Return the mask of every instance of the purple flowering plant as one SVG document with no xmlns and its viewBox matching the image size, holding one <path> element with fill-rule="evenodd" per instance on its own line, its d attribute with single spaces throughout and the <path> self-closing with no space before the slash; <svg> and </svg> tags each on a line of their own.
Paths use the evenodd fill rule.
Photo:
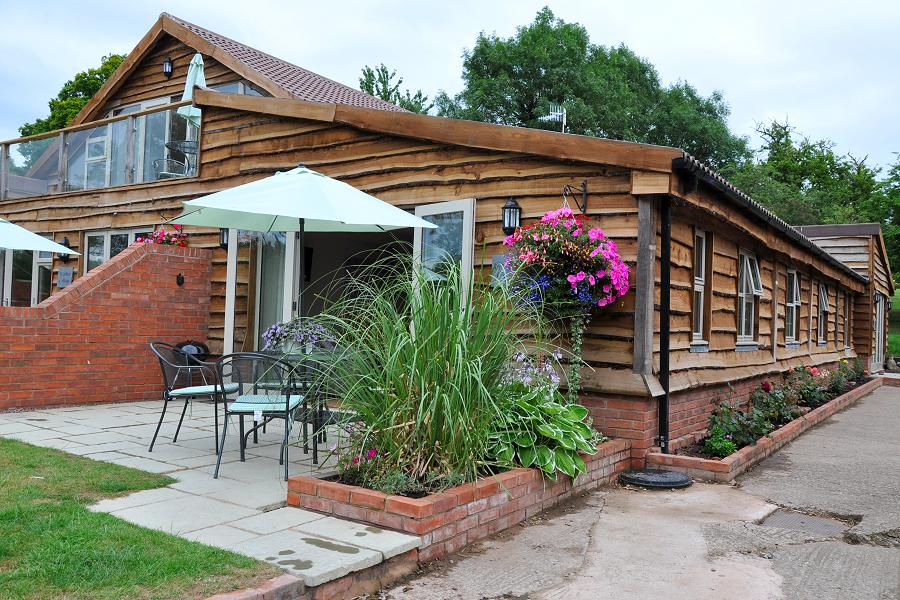
<svg viewBox="0 0 900 600">
<path fill-rule="evenodd" d="M 275 323 L 261 335 L 265 343 L 263 350 L 288 350 L 292 348 L 304 349 L 309 345 L 314 345 L 332 342 L 334 338 L 323 325 L 298 317 L 288 321 Z"/>
</svg>

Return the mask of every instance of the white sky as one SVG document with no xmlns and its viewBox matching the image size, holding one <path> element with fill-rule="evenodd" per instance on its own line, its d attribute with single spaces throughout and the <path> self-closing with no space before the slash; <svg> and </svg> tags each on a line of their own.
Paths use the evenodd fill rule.
<svg viewBox="0 0 900 600">
<path fill-rule="evenodd" d="M 18 125 L 48 113 L 47 102 L 74 73 L 97 64 L 104 53 L 130 51 L 163 10 L 356 88 L 361 66 L 383 62 L 400 73 L 408 86 L 433 96 L 440 88 L 455 94 L 461 87 L 462 50 L 472 47 L 479 31 L 495 32 L 504 37 L 512 35 L 516 26 L 529 23 L 545 3 L 561 18 L 586 25 L 594 44 L 614 45 L 623 43 L 655 64 L 666 84 L 683 78 L 705 94 L 721 89 L 732 109 L 731 126 L 738 134 L 753 135 L 755 124 L 775 117 L 788 120 L 809 137 L 832 139 L 838 149 L 883 165 L 893 161 L 900 145 L 900 2 L 858 0 L 852 3 L 828 1 L 689 2 L 524 0 L 382 1 L 277 2 L 273 0 L 205 0 L 193 2 L 0 1 L 0 139 L 16 138 Z"/>
</svg>

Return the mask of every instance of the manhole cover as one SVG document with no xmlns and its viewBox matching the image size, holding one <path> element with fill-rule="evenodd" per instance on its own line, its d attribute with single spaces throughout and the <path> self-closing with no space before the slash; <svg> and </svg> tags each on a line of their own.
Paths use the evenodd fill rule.
<svg viewBox="0 0 900 600">
<path fill-rule="evenodd" d="M 631 485 L 655 489 L 665 489 L 682 488 L 690 486 L 692 482 L 691 478 L 683 473 L 656 469 L 643 469 L 626 471 L 621 474 L 619 479 L 622 484 Z"/>
<path fill-rule="evenodd" d="M 839 535 L 848 527 L 845 523 L 833 519 L 808 515 L 800 512 L 783 509 L 779 509 L 774 512 L 762 522 L 762 525 L 804 532 L 817 536 L 832 537 Z"/>
</svg>

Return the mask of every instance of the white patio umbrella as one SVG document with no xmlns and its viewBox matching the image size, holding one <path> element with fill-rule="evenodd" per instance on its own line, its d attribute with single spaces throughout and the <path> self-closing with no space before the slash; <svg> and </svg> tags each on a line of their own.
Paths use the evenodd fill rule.
<svg viewBox="0 0 900 600">
<path fill-rule="evenodd" d="M 4 219 L 0 218 L 0 250 L 23 250 L 40 251 L 78 255 L 79 253 L 44 237 L 36 234 L 24 228 L 14 224 Z"/>
<path fill-rule="evenodd" d="M 379 232 L 408 227 L 436 228 L 436 225 L 404 211 L 347 184 L 302 166 L 262 179 L 185 202 L 182 214 L 169 222 L 175 224 L 238 229 L 262 232 L 276 231 L 287 232 L 337 232 Z M 300 266 L 302 271 L 305 261 L 301 255 Z M 301 237 L 300 248 L 302 253 L 305 248 Z M 305 278 L 301 270 L 301 285 Z"/>
<path fill-rule="evenodd" d="M 191 100 L 193 95 L 195 85 L 205 89 L 206 85 L 204 70 L 204 64 L 201 53 L 195 54 L 190 63 L 186 79 L 185 89 L 181 100 Z M 190 123 L 199 129 L 200 125 L 201 110 L 194 106 L 183 106 L 177 109 L 177 114 L 183 117 Z"/>
</svg>

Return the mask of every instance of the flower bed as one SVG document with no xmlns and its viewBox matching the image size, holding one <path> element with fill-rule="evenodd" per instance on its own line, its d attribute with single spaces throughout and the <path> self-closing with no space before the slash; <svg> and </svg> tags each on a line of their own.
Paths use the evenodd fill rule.
<svg viewBox="0 0 900 600">
<path fill-rule="evenodd" d="M 646 457 L 646 467 L 651 468 L 662 468 L 684 472 L 699 480 L 723 482 L 731 482 L 739 475 L 773 453 L 808 429 L 854 403 L 860 398 L 872 392 L 883 384 L 883 378 L 876 378 L 860 385 L 794 420 L 765 436 L 722 459 L 713 459 L 682 455 L 655 453 L 649 453 Z"/>
<path fill-rule="evenodd" d="M 304 476 L 296 476 L 289 479 L 287 499 L 289 505 L 343 517 L 421 536 L 422 542 L 419 548 L 419 562 L 429 561 L 457 551 L 466 545 L 508 528 L 573 496 L 610 482 L 630 464 L 630 443 L 626 440 L 612 440 L 599 445 L 595 455 L 582 455 L 587 470 L 574 479 L 560 473 L 556 481 L 545 478 L 538 468 L 518 468 L 416 499 Z"/>
</svg>

